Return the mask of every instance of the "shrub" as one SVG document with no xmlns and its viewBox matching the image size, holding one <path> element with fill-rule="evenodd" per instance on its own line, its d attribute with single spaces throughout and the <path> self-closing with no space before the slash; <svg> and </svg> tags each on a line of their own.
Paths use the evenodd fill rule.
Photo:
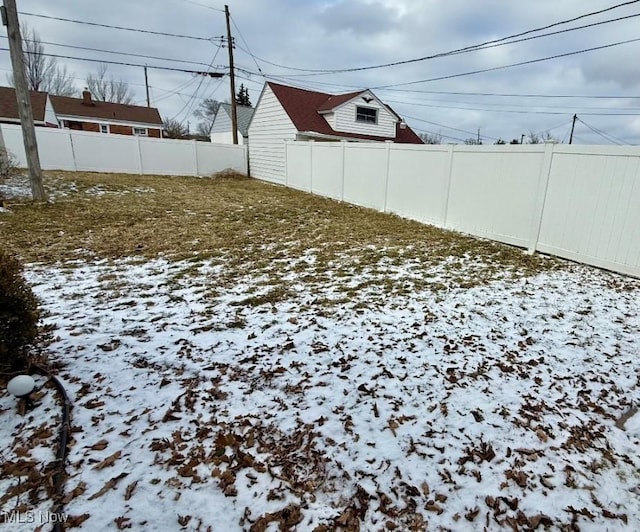
<svg viewBox="0 0 640 532">
<path fill-rule="evenodd" d="M 0 248 L 0 371 L 13 371 L 22 369 L 26 366 L 28 349 L 35 341 L 38 335 L 38 323 L 40 315 L 38 302 L 31 289 L 22 275 L 22 266 L 16 258 Z"/>
<path fill-rule="evenodd" d="M 17 165 L 17 161 L 12 153 L 5 148 L 0 146 L 0 183 L 2 183 L 17 173 L 18 169 Z"/>
</svg>

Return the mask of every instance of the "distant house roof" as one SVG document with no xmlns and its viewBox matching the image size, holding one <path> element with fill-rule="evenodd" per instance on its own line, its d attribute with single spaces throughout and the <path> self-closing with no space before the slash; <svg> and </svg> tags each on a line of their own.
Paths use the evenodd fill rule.
<svg viewBox="0 0 640 532">
<path fill-rule="evenodd" d="M 329 111 L 367 91 L 357 91 L 339 95 L 334 95 L 267 82 L 269 86 L 279 101 L 298 131 L 303 132 L 312 132 L 331 137 L 340 137 L 379 141 L 390 140 L 400 143 L 422 144 L 420 137 L 408 126 L 402 127 L 397 123 L 395 137 L 385 137 L 338 131 L 333 129 L 320 113 Z M 398 116 L 392 109 L 386 106 L 394 116 Z"/>
<path fill-rule="evenodd" d="M 20 122 L 16 93 L 15 89 L 11 87 L 0 87 L 0 121 L 5 120 Z M 44 124 L 45 118 L 45 111 L 47 99 L 47 93 L 31 91 L 30 94 L 32 110 L 34 122 Z"/>
<path fill-rule="evenodd" d="M 71 116 L 83 118 L 93 118 L 101 120 L 115 120 L 119 121 L 152 125 L 162 127 L 162 120 L 157 108 L 97 101 L 90 98 L 87 104 L 83 98 L 77 98 L 51 95 L 50 98 L 56 115 Z"/>
<path fill-rule="evenodd" d="M 248 137 L 248 127 L 254 112 L 254 108 L 249 106 L 245 106 L 237 105 L 236 110 L 238 126 L 239 131 L 243 137 Z M 231 104 L 227 103 L 221 103 L 220 106 L 219 111 L 222 110 L 227 113 L 230 118 L 231 116 Z"/>
</svg>

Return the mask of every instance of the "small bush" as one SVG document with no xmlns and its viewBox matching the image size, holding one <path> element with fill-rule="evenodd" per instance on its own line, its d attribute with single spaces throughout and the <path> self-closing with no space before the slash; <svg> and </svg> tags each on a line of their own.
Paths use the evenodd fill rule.
<svg viewBox="0 0 640 532">
<path fill-rule="evenodd" d="M 12 153 L 5 148 L 0 146 L 0 184 L 5 182 L 8 179 L 16 174 L 18 170 L 17 161 Z"/>
<path fill-rule="evenodd" d="M 13 371 L 22 369 L 26 366 L 28 349 L 35 341 L 38 335 L 38 323 L 40 315 L 38 301 L 22 275 L 22 266 L 18 260 L 7 252 L 0 249 L 0 371 Z"/>
</svg>

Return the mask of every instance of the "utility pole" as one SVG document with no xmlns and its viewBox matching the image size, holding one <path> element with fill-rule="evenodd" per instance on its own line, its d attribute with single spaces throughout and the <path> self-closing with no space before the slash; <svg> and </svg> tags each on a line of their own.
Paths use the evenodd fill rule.
<svg viewBox="0 0 640 532">
<path fill-rule="evenodd" d="M 42 174 L 38 152 L 31 102 L 25 72 L 23 51 L 16 4 L 15 0 L 5 0 L 2 9 L 2 20 L 7 30 L 19 116 L 22 128 L 26 158 L 29 171 L 30 183 L 33 199 L 42 202 L 47 201 L 42 179 Z"/>
<path fill-rule="evenodd" d="M 235 80 L 233 56 L 233 41 L 231 33 L 230 16 L 228 5 L 225 5 L 225 10 L 227 33 L 227 42 L 229 53 L 229 58 L 231 102 L 231 114 L 232 126 L 233 144 L 238 144 L 237 127 L 237 112 L 236 103 Z"/>
<path fill-rule="evenodd" d="M 144 69 L 145 85 L 146 89 L 146 93 L 147 107 L 150 107 L 150 102 L 149 89 L 148 80 L 147 67 L 145 64 Z"/>
<path fill-rule="evenodd" d="M 573 119 L 570 135 L 569 144 L 572 144 L 573 137 L 575 126 L 575 124 L 577 120 L 577 114 L 574 114 Z"/>
<path fill-rule="evenodd" d="M 480 132 L 480 128 L 478 128 L 477 133 L 477 144 L 480 145 L 481 143 Z"/>
</svg>

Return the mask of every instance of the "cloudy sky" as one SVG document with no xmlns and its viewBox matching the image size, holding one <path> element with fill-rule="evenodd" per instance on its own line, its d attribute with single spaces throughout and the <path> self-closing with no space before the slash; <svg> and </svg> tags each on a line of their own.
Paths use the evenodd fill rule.
<svg viewBox="0 0 640 532">
<path fill-rule="evenodd" d="M 419 132 L 441 134 L 444 142 L 461 142 L 480 133 L 484 143 L 520 138 L 522 134 L 547 132 L 567 143 L 574 113 L 578 115 L 573 143 L 606 144 L 640 144 L 640 1 L 589 0 L 538 0 L 534 2 L 492 0 L 228 0 L 236 46 L 237 82 L 247 85 L 252 102 L 256 103 L 265 79 L 334 94 L 369 87 Z M 228 72 L 227 48 L 220 48 L 218 37 L 225 34 L 224 3 L 214 0 L 68 0 L 17 0 L 21 20 L 39 32 L 47 53 L 178 69 Z M 198 119 L 192 115 L 204 98 L 229 99 L 229 78 L 213 79 L 182 72 L 149 68 L 151 104 L 158 107 L 163 118 L 175 118 L 195 129 Z M 527 38 L 553 32 L 561 33 L 488 48 L 385 67 L 344 72 L 335 71 L 413 60 L 479 45 L 620 5 L 614 9 L 520 37 Z M 127 81 L 135 92 L 135 103 L 146 104 L 143 68 L 110 64 L 110 73 Z M 81 91 L 86 75 L 96 69 L 98 63 L 60 58 L 72 73 Z M 40 15 L 197 37 L 193 39 L 106 28 L 34 16 Z M 508 68 L 501 67 L 591 49 L 600 49 Z M 2 75 L 11 72 L 8 51 L 0 52 Z M 2 31 L 2 48 L 7 48 L 6 31 Z M 481 74 L 459 75 L 486 69 L 495 69 Z M 152 55 L 160 60 L 125 54 Z M 569 31 L 564 30 L 587 25 L 591 27 Z"/>
</svg>

